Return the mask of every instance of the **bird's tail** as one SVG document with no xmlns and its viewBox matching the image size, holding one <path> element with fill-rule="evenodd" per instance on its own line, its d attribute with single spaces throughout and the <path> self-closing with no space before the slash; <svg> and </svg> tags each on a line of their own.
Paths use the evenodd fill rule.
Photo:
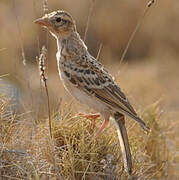
<svg viewBox="0 0 179 180">
<path fill-rule="evenodd" d="M 132 161 L 130 149 L 128 139 L 127 131 L 125 126 L 125 122 L 124 115 L 123 115 L 119 113 L 115 113 L 114 116 L 115 122 L 117 129 L 117 131 L 120 143 L 122 154 L 124 163 L 124 167 L 125 169 L 129 174 L 130 176 L 132 173 Z"/>
<path fill-rule="evenodd" d="M 150 127 L 148 127 L 144 121 L 140 118 L 137 116 L 135 116 L 131 114 L 128 116 L 132 117 L 135 121 L 137 121 L 142 128 L 146 133 L 150 132 Z"/>
</svg>

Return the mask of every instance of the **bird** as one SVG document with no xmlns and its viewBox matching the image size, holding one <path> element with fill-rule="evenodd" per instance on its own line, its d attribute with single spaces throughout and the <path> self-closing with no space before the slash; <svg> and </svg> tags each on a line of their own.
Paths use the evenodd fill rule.
<svg viewBox="0 0 179 180">
<path fill-rule="evenodd" d="M 101 63 L 92 56 L 89 52 L 84 42 L 77 31 L 75 20 L 73 18 L 69 13 L 63 10 L 59 10 L 46 14 L 40 18 L 36 19 L 34 22 L 48 29 L 50 33 L 54 36 L 57 42 L 57 51 L 56 55 L 59 74 L 60 77 L 66 90 L 80 102 L 83 104 L 85 104 L 97 112 L 97 114 L 84 115 L 84 117 L 90 118 L 94 119 L 101 116 L 104 121 L 99 129 L 96 134 L 97 137 L 108 123 L 111 116 L 115 121 L 116 126 L 120 144 L 124 163 L 124 167 L 127 173 L 130 175 L 132 174 L 132 159 L 131 154 L 125 122 L 125 116 L 127 116 L 138 122 L 143 129 L 148 132 L 150 129 L 143 120 L 139 117 L 126 96 L 110 74 Z"/>
</svg>

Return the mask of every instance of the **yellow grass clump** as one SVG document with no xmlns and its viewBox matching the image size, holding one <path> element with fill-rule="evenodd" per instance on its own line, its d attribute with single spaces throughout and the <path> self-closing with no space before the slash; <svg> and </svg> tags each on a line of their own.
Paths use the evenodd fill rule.
<svg viewBox="0 0 179 180">
<path fill-rule="evenodd" d="M 0 175 L 5 179 L 11 178 L 12 179 L 82 179 L 113 179 L 117 178 L 122 179 L 126 179 L 127 175 L 123 170 L 121 152 L 115 128 L 112 122 L 110 126 L 101 133 L 99 137 L 95 138 L 93 136 L 94 132 L 101 122 L 100 118 L 99 121 L 94 129 L 91 121 L 74 115 L 72 105 L 64 105 L 60 107 L 60 109 L 54 111 L 52 115 L 52 127 L 53 141 L 50 137 L 48 131 L 48 119 L 41 117 L 43 119 L 37 123 L 35 127 L 30 123 L 29 114 L 25 113 L 18 114 L 12 112 L 11 115 L 7 115 L 8 109 L 10 105 L 8 97 L 4 97 L 4 99 L 0 101 L 1 133 L 0 145 L 1 151 L 1 166 Z M 152 132 L 147 135 L 143 133 L 138 125 L 132 121 L 129 121 L 128 125 L 129 139 L 132 153 L 134 170 L 133 178 L 144 179 L 159 178 L 167 176 L 167 168 L 169 161 L 170 153 L 166 145 L 166 139 L 164 134 L 157 123 L 160 117 L 160 113 L 158 104 L 153 104 L 142 113 L 144 120 L 150 125 Z"/>
</svg>

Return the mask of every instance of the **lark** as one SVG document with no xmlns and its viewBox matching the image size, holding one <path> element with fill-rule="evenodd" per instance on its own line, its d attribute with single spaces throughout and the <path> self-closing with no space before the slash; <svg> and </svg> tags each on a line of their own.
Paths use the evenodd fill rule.
<svg viewBox="0 0 179 180">
<path fill-rule="evenodd" d="M 130 117 L 139 123 L 139 124 L 146 132 L 149 128 L 144 121 L 140 119 L 128 100 L 125 95 L 109 73 L 100 62 L 95 59 L 88 51 L 87 47 L 81 38 L 77 31 L 75 22 L 73 18 L 69 13 L 64 11 L 58 10 L 45 15 L 41 18 L 38 19 L 34 22 L 47 28 L 50 32 L 56 39 L 57 43 L 57 48 L 58 50 L 56 55 L 58 68 L 60 77 L 67 91 L 79 101 L 83 104 L 86 104 L 100 114 L 96 114 L 84 115 L 85 117 L 94 119 L 100 116 L 104 119 L 104 121 L 99 129 L 96 134 L 97 137 L 107 124 L 108 124 L 110 117 L 114 118 L 117 129 L 119 139 L 122 153 L 124 161 L 124 166 L 126 171 L 130 174 L 132 174 L 132 161 L 127 132 L 125 125 L 125 115 Z"/>
</svg>

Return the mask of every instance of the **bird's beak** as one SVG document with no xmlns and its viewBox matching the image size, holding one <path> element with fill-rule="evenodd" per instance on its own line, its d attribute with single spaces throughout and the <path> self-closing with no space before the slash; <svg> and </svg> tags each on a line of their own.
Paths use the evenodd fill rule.
<svg viewBox="0 0 179 180">
<path fill-rule="evenodd" d="M 35 20 L 34 23 L 38 24 L 42 26 L 46 26 L 46 27 L 50 26 L 50 23 L 48 17 L 45 16 L 41 18 Z"/>
</svg>

